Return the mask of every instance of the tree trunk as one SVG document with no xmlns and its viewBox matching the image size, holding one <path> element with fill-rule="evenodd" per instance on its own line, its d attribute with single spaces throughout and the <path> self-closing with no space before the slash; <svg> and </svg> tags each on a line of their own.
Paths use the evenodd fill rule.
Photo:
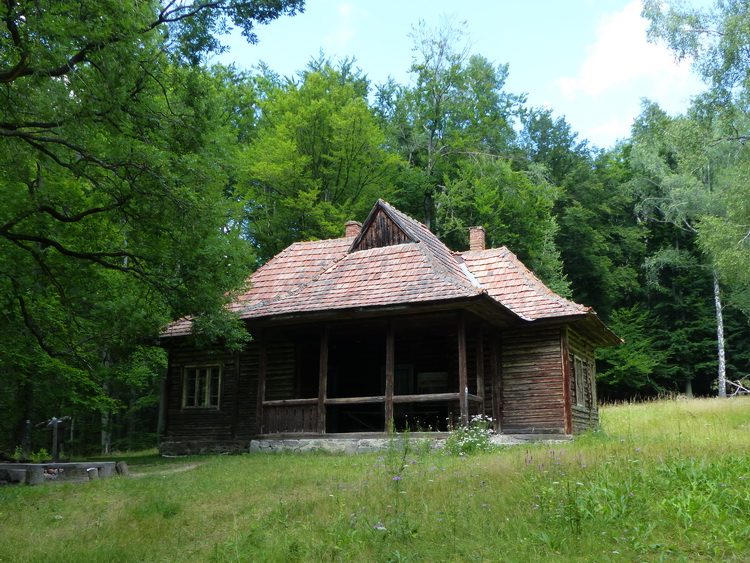
<svg viewBox="0 0 750 563">
<path fill-rule="evenodd" d="M 695 398 L 694 397 L 692 387 L 692 380 L 693 379 L 689 378 L 685 380 L 685 394 L 686 398 L 691 399 Z"/>
<path fill-rule="evenodd" d="M 110 454 L 112 437 L 111 432 L 111 413 L 105 411 L 101 415 L 101 440 L 102 454 L 106 455 Z M 104 395 L 109 397 L 109 382 L 105 381 L 102 386 Z"/>
<path fill-rule="evenodd" d="M 718 396 L 721 398 L 726 398 L 726 367 L 725 348 L 723 318 L 722 307 L 720 293 L 720 288 L 718 276 L 715 270 L 713 274 L 714 296 L 714 301 L 716 313 L 717 338 L 718 348 Z"/>
</svg>

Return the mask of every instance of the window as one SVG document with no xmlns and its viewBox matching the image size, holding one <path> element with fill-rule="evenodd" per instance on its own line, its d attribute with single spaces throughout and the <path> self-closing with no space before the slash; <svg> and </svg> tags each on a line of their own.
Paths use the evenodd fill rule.
<svg viewBox="0 0 750 563">
<path fill-rule="evenodd" d="M 221 370 L 219 366 L 201 366 L 197 367 L 186 367 L 184 373 L 183 400 L 183 408 L 219 408 L 219 403 L 221 380 Z"/>
<path fill-rule="evenodd" d="M 574 357 L 574 378 L 573 385 L 574 383 L 575 404 L 579 406 L 585 406 L 586 402 L 586 389 L 585 385 L 586 379 L 584 371 L 584 363 L 582 359 L 578 357 Z"/>
</svg>

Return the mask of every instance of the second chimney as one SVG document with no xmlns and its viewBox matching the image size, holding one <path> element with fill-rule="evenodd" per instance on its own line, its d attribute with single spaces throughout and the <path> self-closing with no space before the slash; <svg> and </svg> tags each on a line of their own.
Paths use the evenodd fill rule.
<svg viewBox="0 0 750 563">
<path fill-rule="evenodd" d="M 473 227 L 469 227 L 470 241 L 470 251 L 481 251 L 485 250 L 485 228 L 481 226 L 477 226 Z"/>
<path fill-rule="evenodd" d="M 345 225 L 345 236 L 348 238 L 355 238 L 361 233 L 362 224 L 356 221 L 348 221 Z"/>
</svg>

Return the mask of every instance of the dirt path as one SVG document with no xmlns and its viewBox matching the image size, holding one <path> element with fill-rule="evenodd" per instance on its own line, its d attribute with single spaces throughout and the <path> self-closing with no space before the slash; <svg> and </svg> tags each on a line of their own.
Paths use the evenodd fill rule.
<svg viewBox="0 0 750 563">
<path fill-rule="evenodd" d="M 128 476 L 138 478 L 154 475 L 165 475 L 184 472 L 187 471 L 192 470 L 200 466 L 205 464 L 205 462 L 197 463 L 182 465 L 181 466 L 163 470 L 150 472 L 139 472 L 136 470 L 130 470 Z"/>
</svg>

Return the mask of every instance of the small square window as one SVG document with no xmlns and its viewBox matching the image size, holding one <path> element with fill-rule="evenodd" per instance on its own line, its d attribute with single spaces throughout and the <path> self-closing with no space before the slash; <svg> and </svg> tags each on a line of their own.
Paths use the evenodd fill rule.
<svg viewBox="0 0 750 563">
<path fill-rule="evenodd" d="M 183 400 L 183 408 L 218 408 L 219 404 L 221 383 L 221 370 L 219 366 L 201 366 L 197 367 L 186 367 L 184 371 Z"/>
</svg>

